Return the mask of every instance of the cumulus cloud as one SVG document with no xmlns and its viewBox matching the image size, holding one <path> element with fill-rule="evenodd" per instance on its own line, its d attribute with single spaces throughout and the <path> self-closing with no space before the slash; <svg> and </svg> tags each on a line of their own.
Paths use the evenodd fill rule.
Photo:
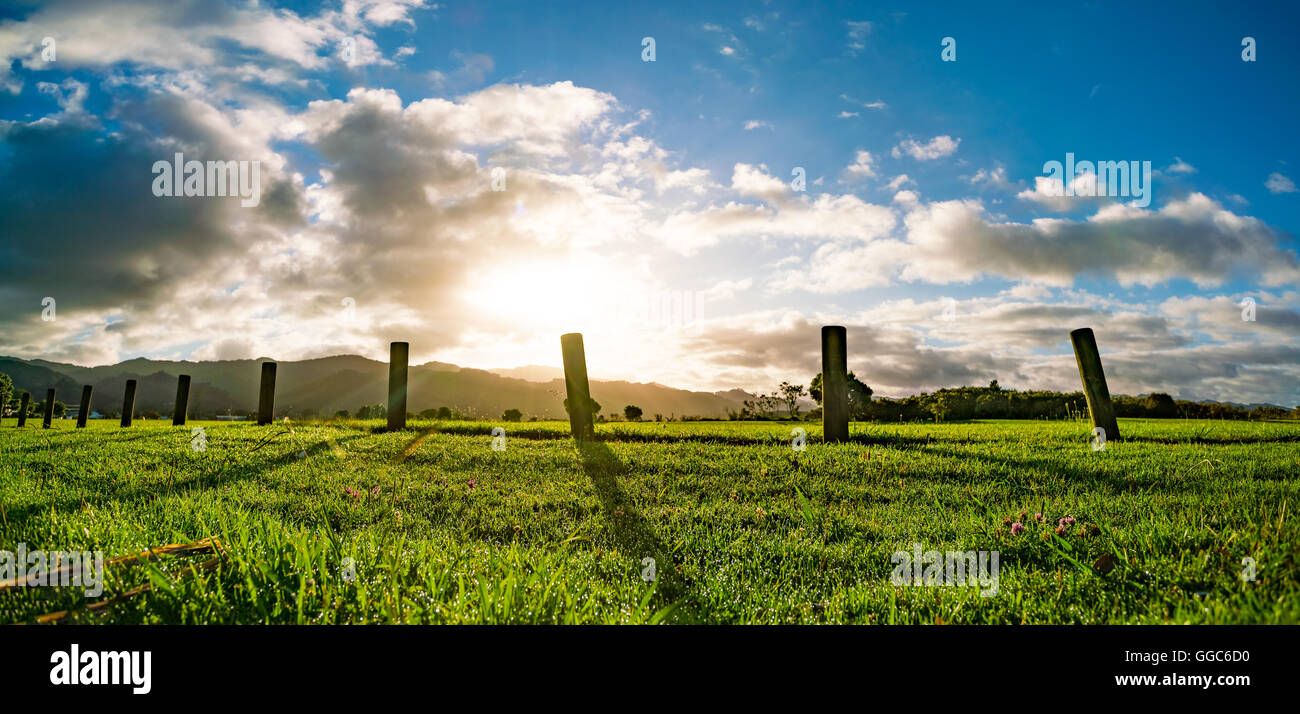
<svg viewBox="0 0 1300 714">
<path fill-rule="evenodd" d="M 196 68 L 219 75 L 241 65 L 240 50 L 258 52 L 268 62 L 316 70 L 342 58 L 346 40 L 350 42 L 351 63 L 358 65 L 392 63 L 381 56 L 372 37 L 374 29 L 411 21 L 411 12 L 426 6 L 425 0 L 360 0 L 310 16 L 250 4 L 235 5 L 197 0 L 162 2 L 83 3 L 68 1 L 46 3 L 22 20 L 8 20 L 0 24 L 0 81 L 14 86 L 8 74 L 11 61 L 17 59 L 26 67 L 41 68 L 47 64 L 40 58 L 41 40 L 48 35 L 57 41 L 57 61 L 61 68 L 105 67 L 122 63 L 175 71 Z"/>
<path fill-rule="evenodd" d="M 846 172 L 850 177 L 857 178 L 865 178 L 875 176 L 875 171 L 873 165 L 874 160 L 872 155 L 868 151 L 860 150 L 856 152 L 853 163 L 846 167 Z"/>
<path fill-rule="evenodd" d="M 1085 275 L 1131 284 L 1152 285 L 1184 277 L 1204 286 L 1217 285 L 1245 273 L 1259 276 L 1265 285 L 1276 285 L 1300 279 L 1300 264 L 1295 253 L 1279 247 L 1278 235 L 1261 220 L 1235 214 L 1201 193 L 1194 193 L 1182 200 L 1172 201 L 1156 211 L 1117 205 L 1107 206 L 1086 220 L 1038 219 L 1028 223 L 997 221 L 989 217 L 981 203 L 974 200 L 948 201 L 930 204 L 908 214 L 905 221 L 912 256 L 902 273 L 902 278 L 945 282 L 971 280 L 981 275 L 994 275 L 1013 280 L 1032 279 L 1055 284 L 1070 284 L 1076 276 Z"/>
</svg>

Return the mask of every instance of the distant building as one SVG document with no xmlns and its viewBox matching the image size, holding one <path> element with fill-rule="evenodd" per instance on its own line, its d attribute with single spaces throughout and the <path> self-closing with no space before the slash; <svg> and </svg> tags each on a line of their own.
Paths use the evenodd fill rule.
<svg viewBox="0 0 1300 714">
<path fill-rule="evenodd" d="M 79 414 L 80 406 L 69 406 L 65 408 L 63 419 L 76 419 Z M 92 409 L 87 419 L 101 419 L 105 417 L 102 414 Z"/>
</svg>

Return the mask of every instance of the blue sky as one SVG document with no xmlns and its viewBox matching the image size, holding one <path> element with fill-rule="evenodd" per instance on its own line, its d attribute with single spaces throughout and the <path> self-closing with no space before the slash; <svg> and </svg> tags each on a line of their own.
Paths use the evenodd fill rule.
<svg viewBox="0 0 1300 714">
<path fill-rule="evenodd" d="M 1300 402 L 1300 261 L 1296 260 L 1300 172 L 1294 130 L 1300 50 L 1289 38 L 1299 12 L 1293 4 L 1181 3 L 1176 9 L 1125 4 L 803 3 L 474 4 L 367 0 L 328 4 L 214 3 L 19 4 L 0 11 L 0 202 L 7 215 L 3 303 L 25 307 L 0 316 L 0 354 L 98 364 L 142 356 L 179 359 L 385 354 L 387 339 L 412 339 L 413 357 L 483 367 L 559 363 L 555 337 L 572 328 L 587 332 L 593 375 L 706 389 L 769 389 L 780 379 L 806 380 L 817 370 L 816 328 L 830 322 L 850 326 L 851 365 L 884 395 L 990 380 L 1025 388 L 1077 388 L 1067 331 L 1094 326 L 1116 391 L 1238 401 Z M 220 197 L 169 199 L 150 196 L 148 167 L 179 149 L 196 159 L 261 161 L 264 201 L 251 210 Z M 1118 198 L 1063 198 L 1044 193 L 1043 162 L 1077 160 L 1151 162 L 1150 206 Z M 666 316 L 644 308 L 678 299 L 698 309 Z M 41 297 L 59 297 L 58 321 L 41 321 Z M 1242 62 L 1242 38 L 1255 38 L 1256 62 Z M 507 170 L 504 192 L 489 187 L 493 167 Z M 642 37 L 655 38 L 655 62 L 642 61 Z M 956 61 L 941 61 L 943 37 L 955 39 Z M 42 38 L 56 38 L 57 59 L 41 58 Z M 794 167 L 806 171 L 806 192 L 790 187 Z M 1241 319 L 1244 298 L 1259 304 L 1255 321 Z M 346 296 L 357 305 L 344 322 L 337 307 Z"/>
</svg>

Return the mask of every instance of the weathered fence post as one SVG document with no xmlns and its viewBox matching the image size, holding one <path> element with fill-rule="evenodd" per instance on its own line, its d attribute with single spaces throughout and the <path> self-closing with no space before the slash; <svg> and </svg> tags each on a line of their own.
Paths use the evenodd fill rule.
<svg viewBox="0 0 1300 714">
<path fill-rule="evenodd" d="M 183 375 L 179 375 L 172 422 L 173 426 L 185 426 L 187 415 L 188 399 L 191 379 L 190 375 Z"/>
<path fill-rule="evenodd" d="M 126 381 L 120 427 L 129 427 L 132 425 L 136 391 L 137 385 L 137 380 L 131 379 Z"/>
<path fill-rule="evenodd" d="M 81 397 L 76 428 L 85 428 L 90 408 L 93 389 L 92 385 L 84 385 Z"/>
<path fill-rule="evenodd" d="M 391 342 L 390 347 L 389 386 L 387 409 L 387 426 L 389 431 L 404 429 L 406 425 L 407 401 L 407 381 L 409 350 L 409 342 Z"/>
<path fill-rule="evenodd" d="M 262 425 L 270 425 L 274 419 L 274 396 L 277 368 L 277 364 L 273 362 L 263 362 L 261 368 L 261 375 L 259 396 L 258 417 L 257 424 Z"/>
<path fill-rule="evenodd" d="M 30 395 L 28 392 L 24 391 L 21 396 L 17 427 L 21 428 L 25 426 L 30 399 Z"/>
<path fill-rule="evenodd" d="M 43 422 L 43 428 L 51 428 L 53 412 L 53 406 L 56 394 L 56 390 L 52 388 L 47 390 L 47 395 L 44 407 Z"/>
<path fill-rule="evenodd" d="M 569 333 L 561 336 L 562 353 L 569 418 L 572 434 L 575 439 L 582 440 L 594 438 L 593 416 L 591 412 L 591 400 L 582 333 Z"/>
<path fill-rule="evenodd" d="M 1089 328 L 1080 328 L 1071 332 L 1070 336 L 1073 346 L 1087 404 L 1094 427 L 1099 427 L 1104 430 L 1104 440 L 1109 441 L 1118 441 L 1120 437 L 1116 418 L 1108 390 L 1093 331 Z"/>
<path fill-rule="evenodd" d="M 821 332 L 822 354 L 822 384 L 823 438 L 825 442 L 842 442 L 848 440 L 849 433 L 846 328 L 842 326 L 823 326 Z"/>
</svg>

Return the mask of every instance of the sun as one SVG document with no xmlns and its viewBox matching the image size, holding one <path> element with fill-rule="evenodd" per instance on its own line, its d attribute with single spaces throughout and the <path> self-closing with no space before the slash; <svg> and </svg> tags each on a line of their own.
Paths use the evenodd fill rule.
<svg viewBox="0 0 1300 714">
<path fill-rule="evenodd" d="M 560 333 L 606 327 L 618 317 L 618 284 L 623 281 L 606 266 L 578 259 L 568 260 L 544 260 L 489 267 L 463 295 L 467 308 L 480 320 L 521 333 Z"/>
</svg>

